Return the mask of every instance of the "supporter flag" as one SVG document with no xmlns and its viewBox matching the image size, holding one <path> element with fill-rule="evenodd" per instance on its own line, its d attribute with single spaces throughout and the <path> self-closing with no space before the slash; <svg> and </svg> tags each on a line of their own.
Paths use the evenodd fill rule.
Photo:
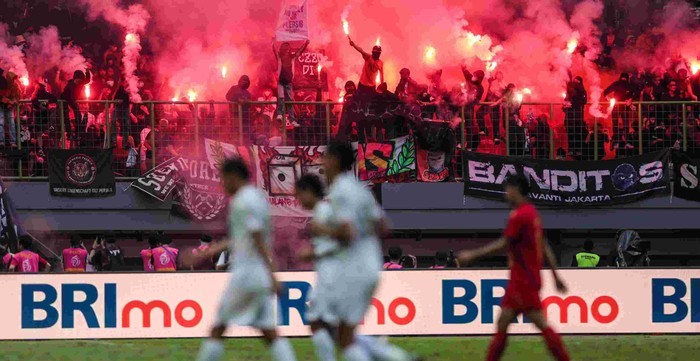
<svg viewBox="0 0 700 361">
<path fill-rule="evenodd" d="M 7 191 L 7 189 L 0 178 L 0 237 L 4 237 L 9 240 L 10 244 L 17 245 L 18 236 L 22 235 L 24 232 L 21 225 L 15 223 L 16 218 L 17 219 L 14 207 Z"/>
<path fill-rule="evenodd" d="M 51 195 L 73 197 L 90 197 L 111 196 L 115 194 L 115 178 L 112 166 L 113 153 L 111 149 L 88 150 L 84 149 L 73 149 L 71 150 L 52 150 L 49 155 L 49 183 Z"/>
<path fill-rule="evenodd" d="M 430 151 L 418 147 L 416 154 L 417 177 L 420 182 L 441 182 L 446 180 L 450 174 L 449 164 L 446 163 L 446 153 L 441 151 Z"/>
<path fill-rule="evenodd" d="M 276 35 L 276 40 L 279 42 L 304 41 L 309 38 L 309 34 L 307 17 L 308 11 L 306 0 L 302 1 L 304 2 L 294 4 L 290 4 L 283 8 L 280 14 L 277 26 Z"/>
<path fill-rule="evenodd" d="M 353 143 L 353 147 L 356 152 L 357 159 L 356 166 L 357 175 L 359 180 L 366 181 L 381 179 L 413 171 L 416 169 L 416 151 L 415 142 L 413 138 L 409 136 L 404 136 L 384 142 L 367 143 L 363 144 L 359 143 Z"/>
<path fill-rule="evenodd" d="M 673 195 L 680 198 L 696 201 L 700 201 L 700 158 L 694 157 L 687 153 L 679 151 L 673 151 L 672 155 L 673 173 L 674 171 Z"/>
</svg>

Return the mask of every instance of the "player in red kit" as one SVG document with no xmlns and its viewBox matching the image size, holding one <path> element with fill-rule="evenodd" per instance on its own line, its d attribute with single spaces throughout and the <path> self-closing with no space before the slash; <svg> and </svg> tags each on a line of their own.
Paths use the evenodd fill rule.
<svg viewBox="0 0 700 361">
<path fill-rule="evenodd" d="M 538 212 L 528 199 L 529 185 L 523 176 L 511 176 L 505 183 L 506 198 L 513 208 L 504 234 L 500 239 L 479 249 L 464 251 L 459 254 L 459 262 L 470 263 L 479 258 L 507 250 L 510 267 L 510 278 L 501 305 L 502 311 L 497 322 L 497 331 L 489 347 L 486 361 L 499 361 L 506 346 L 508 326 L 522 313 L 526 315 L 541 331 L 551 354 L 559 361 L 569 361 L 570 359 L 560 337 L 547 323 L 540 298 L 541 279 L 540 272 L 544 259 L 551 268 L 556 287 L 561 292 L 566 292 L 566 286 L 559 277 L 556 267 L 556 260 L 549 246 L 543 238 L 542 226 Z"/>
</svg>

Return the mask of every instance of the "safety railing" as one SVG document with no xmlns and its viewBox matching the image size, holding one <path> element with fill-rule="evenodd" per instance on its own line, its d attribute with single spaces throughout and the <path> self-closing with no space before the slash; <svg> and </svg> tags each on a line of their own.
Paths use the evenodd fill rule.
<svg viewBox="0 0 700 361">
<path fill-rule="evenodd" d="M 52 149 L 113 149 L 113 168 L 118 178 L 135 178 L 173 155 L 204 156 L 204 138 L 238 145 L 249 144 L 270 146 L 291 145 L 321 145 L 335 139 L 364 142 L 383 141 L 407 134 L 413 134 L 428 142 L 441 142 L 434 147 L 452 154 L 452 168 L 457 178 L 461 176 L 461 151 L 471 151 L 532 158 L 582 160 L 620 158 L 672 147 L 689 151 L 700 151 L 700 102 L 662 102 L 602 103 L 595 109 L 589 104 L 576 108 L 558 103 L 523 103 L 516 106 L 486 103 L 474 106 L 410 105 L 399 103 L 369 104 L 360 109 L 334 102 L 284 102 L 279 110 L 276 102 L 170 102 L 156 101 L 127 105 L 112 101 L 80 101 L 76 110 L 64 102 L 26 101 L 0 111 L 4 146 L 0 148 L 0 176 L 16 180 L 45 180 L 48 175 L 48 158 Z"/>
</svg>

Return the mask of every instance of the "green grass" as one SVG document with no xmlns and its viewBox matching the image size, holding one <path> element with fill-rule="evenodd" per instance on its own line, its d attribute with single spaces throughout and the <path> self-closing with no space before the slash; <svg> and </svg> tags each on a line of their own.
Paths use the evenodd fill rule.
<svg viewBox="0 0 700 361">
<path fill-rule="evenodd" d="M 83 341 L 14 341 L 0 342 L 1 359 L 5 361 L 49 361 L 106 360 L 110 361 L 193 360 L 200 343 L 200 339 L 161 339 L 159 340 L 105 340 Z M 700 336 L 571 336 L 564 339 L 574 361 L 687 361 L 700 359 Z M 415 352 L 425 357 L 427 361 L 437 360 L 446 361 L 478 361 L 484 359 L 489 337 L 444 337 L 436 338 L 416 337 L 414 338 L 391 338 L 392 342 L 410 351 Z M 544 345 L 539 337 L 511 337 L 503 361 L 542 361 L 551 360 Z M 227 352 L 224 359 L 240 361 L 270 360 L 270 356 L 259 339 L 230 339 L 226 341 Z M 309 338 L 293 339 L 293 344 L 299 361 L 314 361 L 315 357 Z"/>
</svg>

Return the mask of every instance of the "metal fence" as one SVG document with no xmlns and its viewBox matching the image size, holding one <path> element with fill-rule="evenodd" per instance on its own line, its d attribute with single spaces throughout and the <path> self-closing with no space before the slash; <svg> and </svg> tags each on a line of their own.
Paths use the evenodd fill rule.
<svg viewBox="0 0 700 361">
<path fill-rule="evenodd" d="M 278 110 L 275 102 L 230 103 L 226 102 L 146 102 L 128 105 L 113 101 L 80 101 L 76 110 L 64 102 L 22 101 L 16 106 L 3 110 L 3 145 L 0 152 L 0 176 L 18 180 L 45 179 L 48 175 L 47 159 L 53 149 L 112 149 L 116 177 L 130 178 L 137 177 L 164 160 L 177 155 L 204 156 L 204 139 L 208 138 L 234 144 L 278 145 L 321 145 L 335 139 L 365 142 L 380 141 L 408 133 L 421 134 L 444 130 L 450 140 L 427 135 L 427 140 L 445 142 L 457 179 L 461 176 L 461 151 L 471 151 L 532 158 L 582 160 L 620 158 L 672 147 L 689 151 L 700 151 L 700 102 L 602 104 L 595 109 L 588 105 L 577 109 L 554 103 L 523 103 L 516 106 L 484 104 L 473 106 L 425 106 L 398 104 L 369 105 L 365 108 L 355 110 L 357 122 L 348 121 L 349 106 L 333 102 L 285 102 Z"/>
</svg>

